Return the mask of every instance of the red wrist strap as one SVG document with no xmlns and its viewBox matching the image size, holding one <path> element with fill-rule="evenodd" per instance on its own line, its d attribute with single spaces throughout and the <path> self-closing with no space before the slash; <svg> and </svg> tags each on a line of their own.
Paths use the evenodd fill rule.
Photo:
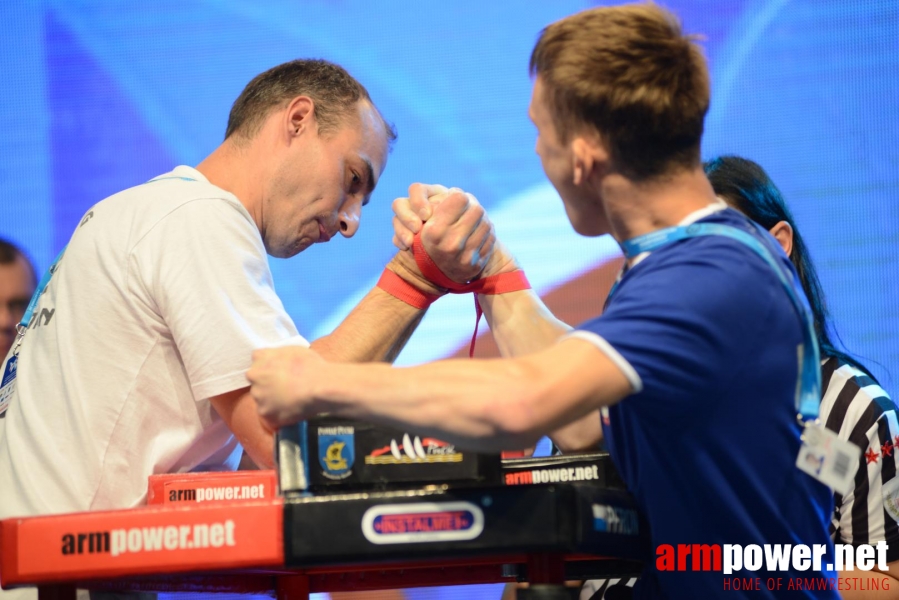
<svg viewBox="0 0 899 600">
<path fill-rule="evenodd" d="M 445 288 L 453 292 L 466 284 L 460 284 L 447 277 L 439 268 L 433 260 L 427 253 L 421 240 L 421 232 L 414 234 L 412 253 L 417 264 L 424 278 L 431 282 L 439 287 Z"/>
<path fill-rule="evenodd" d="M 445 275 L 427 253 L 421 241 L 420 232 L 414 236 L 412 251 L 417 264 L 423 276 L 428 280 L 438 286 L 446 288 L 452 293 L 459 294 L 473 292 L 476 311 L 476 323 L 470 346 L 469 356 L 473 357 L 480 319 L 483 312 L 476 294 L 493 295 L 525 290 L 531 287 L 523 271 L 519 270 L 490 276 L 485 278 L 475 280 L 467 284 L 461 284 L 454 281 Z"/>
<path fill-rule="evenodd" d="M 426 309 L 440 296 L 429 294 L 421 291 L 392 271 L 385 269 L 382 274 L 377 284 L 377 287 L 398 299 L 418 309 Z"/>
</svg>

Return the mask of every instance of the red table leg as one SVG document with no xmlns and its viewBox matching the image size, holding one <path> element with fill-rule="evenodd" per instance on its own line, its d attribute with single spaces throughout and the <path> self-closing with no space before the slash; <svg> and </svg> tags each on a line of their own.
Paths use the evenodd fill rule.
<svg viewBox="0 0 899 600">
<path fill-rule="evenodd" d="M 38 587 L 38 600 L 76 600 L 76 587 L 69 585 L 47 585 Z"/>
<path fill-rule="evenodd" d="M 527 568 L 527 573 L 528 581 L 532 584 L 563 584 L 565 581 L 565 562 L 562 556 L 557 554 L 534 554 L 528 555 Z"/>
<path fill-rule="evenodd" d="M 310 592 L 309 577 L 304 574 L 302 575 L 286 575 L 277 577 L 276 588 L 276 600 L 308 600 Z"/>
</svg>

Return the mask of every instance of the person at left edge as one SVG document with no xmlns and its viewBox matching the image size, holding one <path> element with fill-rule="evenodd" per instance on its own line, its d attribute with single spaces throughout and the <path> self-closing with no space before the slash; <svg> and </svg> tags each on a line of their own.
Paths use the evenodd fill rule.
<svg viewBox="0 0 899 600">
<path fill-rule="evenodd" d="M 16 326 L 23 315 L 37 283 L 35 270 L 29 259 L 21 249 L 11 242 L 0 238 L 0 357 L 5 357 L 11 347 L 16 335 Z"/>
<path fill-rule="evenodd" d="M 0 426 L 0 518 L 133 507 L 143 503 L 149 474 L 235 468 L 240 444 L 259 466 L 270 467 L 273 462 L 273 433 L 261 424 L 245 378 L 254 348 L 293 344 L 306 345 L 275 293 L 266 255 L 290 257 L 339 233 L 348 239 L 357 231 L 361 214 L 385 166 L 393 133 L 360 83 L 338 65 L 319 60 L 298 60 L 275 67 L 252 80 L 233 105 L 224 142 L 195 168 L 185 166 L 100 201 L 82 219 L 47 285 L 17 350 L 18 368 L 14 392 Z M 392 360 L 425 313 L 375 287 L 331 334 L 313 342 L 313 347 L 336 361 Z M 481 208 L 462 193 L 447 193 L 443 203 L 448 218 L 422 238 L 444 272 L 462 282 L 476 277 L 490 253 L 494 233 Z M 420 276 L 409 253 L 398 253 L 388 266 L 411 287 L 437 295 L 441 293 Z M 340 274 L 322 272 L 320 286 Z"/>
</svg>

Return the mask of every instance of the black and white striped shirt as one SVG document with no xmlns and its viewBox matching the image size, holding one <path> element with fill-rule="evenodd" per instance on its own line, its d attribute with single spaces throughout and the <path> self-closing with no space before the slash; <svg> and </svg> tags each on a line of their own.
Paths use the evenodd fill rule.
<svg viewBox="0 0 899 600">
<path fill-rule="evenodd" d="M 830 531 L 835 543 L 874 544 L 884 539 L 888 544 L 887 561 L 899 560 L 899 480 L 896 476 L 899 465 L 899 421 L 896 404 L 876 381 L 859 369 L 832 356 L 822 363 L 822 398 L 819 414 L 820 421 L 829 429 L 839 434 L 840 439 L 852 442 L 861 449 L 862 454 L 853 489 L 846 495 L 835 494 L 835 510 L 830 526 Z"/>
</svg>

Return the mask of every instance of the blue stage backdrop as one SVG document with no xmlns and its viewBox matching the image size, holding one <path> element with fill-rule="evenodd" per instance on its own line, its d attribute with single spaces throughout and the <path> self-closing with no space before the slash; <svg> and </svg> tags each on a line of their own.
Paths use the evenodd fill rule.
<svg viewBox="0 0 899 600">
<path fill-rule="evenodd" d="M 592 4 L 574 1 L 423 2 L 328 0 L 106 2 L 81 0 L 6 0 L 0 4 L 0 234 L 24 245 L 42 270 L 63 246 L 87 207 L 110 194 L 147 180 L 180 164 L 195 165 L 221 141 L 231 103 L 254 74 L 296 57 L 322 57 L 340 63 L 364 83 L 387 118 L 396 124 L 400 136 L 356 237 L 312 248 L 290 260 L 271 260 L 279 293 L 302 333 L 311 339 L 328 332 L 372 285 L 392 253 L 390 202 L 416 180 L 458 186 L 474 193 L 493 215 L 499 234 L 519 258 L 533 283 L 571 322 L 600 309 L 582 299 L 585 286 L 604 286 L 619 257 L 613 241 L 578 238 L 572 231 L 534 153 L 535 133 L 526 116 L 531 84 L 527 68 L 530 50 L 542 26 Z M 666 4 L 681 16 L 688 31 L 702 34 L 712 70 L 713 96 L 704 145 L 705 158 L 729 152 L 752 158 L 769 170 L 791 205 L 816 262 L 842 339 L 895 393 L 899 359 L 899 4 L 892 0 L 672 0 Z M 474 325 L 471 299 L 459 297 L 438 302 L 398 362 L 408 364 L 458 353 Z"/>
</svg>

